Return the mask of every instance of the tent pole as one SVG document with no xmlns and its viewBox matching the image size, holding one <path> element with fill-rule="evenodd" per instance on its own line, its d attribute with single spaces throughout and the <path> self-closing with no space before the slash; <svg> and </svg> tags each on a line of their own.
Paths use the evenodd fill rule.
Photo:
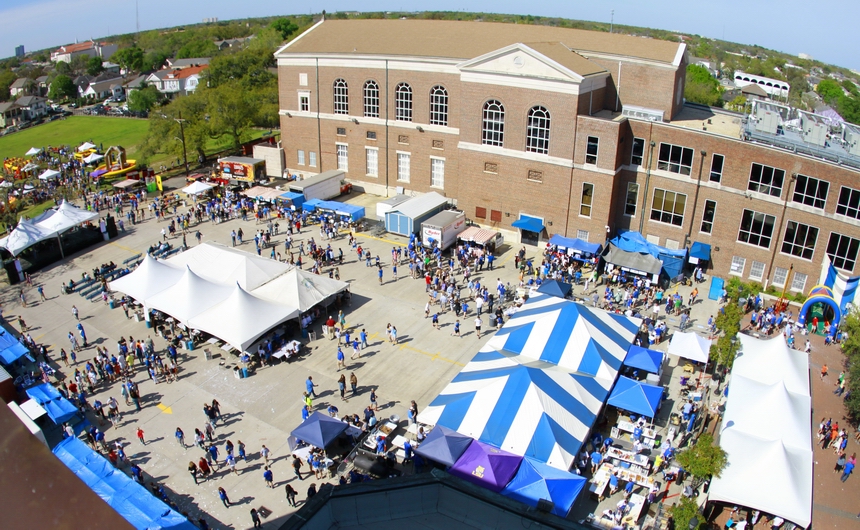
<svg viewBox="0 0 860 530">
<path fill-rule="evenodd" d="M 63 259 L 65 258 L 63 248 L 61 237 L 61 234 L 59 233 L 58 232 L 57 237 L 62 260 Z"/>
</svg>

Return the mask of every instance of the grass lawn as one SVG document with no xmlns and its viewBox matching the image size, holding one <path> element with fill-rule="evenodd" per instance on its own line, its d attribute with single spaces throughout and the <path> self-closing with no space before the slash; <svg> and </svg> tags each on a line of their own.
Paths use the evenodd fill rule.
<svg viewBox="0 0 860 530">
<path fill-rule="evenodd" d="M 124 147 L 130 158 L 134 159 L 138 144 L 142 141 L 148 129 L 149 121 L 141 119 L 91 116 L 70 116 L 63 120 L 58 120 L 26 129 L 0 138 L 0 158 L 13 157 L 22 157 L 32 147 L 41 148 L 50 145 L 54 146 L 65 145 L 77 146 L 86 141 L 90 141 L 97 145 L 103 144 L 104 148 L 116 145 Z"/>
</svg>

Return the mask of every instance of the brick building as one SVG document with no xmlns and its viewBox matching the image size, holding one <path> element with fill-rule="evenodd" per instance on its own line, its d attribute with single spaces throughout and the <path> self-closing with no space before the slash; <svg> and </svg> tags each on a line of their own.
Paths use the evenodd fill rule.
<svg viewBox="0 0 860 530">
<path fill-rule="evenodd" d="M 622 35 L 532 25 L 420 20 L 330 20 L 321 22 L 277 51 L 281 129 L 289 172 L 309 175 L 336 168 L 347 170 L 349 181 L 371 193 L 387 195 L 398 187 L 419 193 L 434 191 L 447 195 L 478 224 L 508 230 L 522 216 L 536 217 L 545 228 L 539 233 L 519 231 L 523 242 L 534 243 L 556 233 L 600 243 L 624 228 L 640 231 L 652 242 L 671 248 L 687 247 L 696 241 L 712 245 L 711 272 L 806 291 L 815 284 L 827 254 L 839 269 L 853 275 L 860 245 L 860 152 L 841 139 L 814 149 L 780 129 L 770 136 L 757 129 L 758 119 L 685 104 L 682 96 L 688 55 L 684 44 Z"/>
</svg>

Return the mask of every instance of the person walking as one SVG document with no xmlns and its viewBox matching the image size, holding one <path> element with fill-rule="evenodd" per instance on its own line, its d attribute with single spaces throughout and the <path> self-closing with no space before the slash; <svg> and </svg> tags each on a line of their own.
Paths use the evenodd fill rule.
<svg viewBox="0 0 860 530">
<path fill-rule="evenodd" d="M 291 464 L 294 469 L 295 474 L 300 480 L 304 480 L 301 474 L 301 470 L 302 464 L 301 460 L 294 454 L 292 455 L 293 459 Z M 288 493 L 289 496 L 289 490 Z"/>
<path fill-rule="evenodd" d="M 270 450 L 264 445 L 263 444 L 260 452 L 261 456 L 264 460 L 265 465 L 268 465 L 269 462 Z"/>
<path fill-rule="evenodd" d="M 377 399 L 376 390 L 374 387 L 371 391 L 370 396 L 370 405 L 374 411 L 378 411 Z"/>
<path fill-rule="evenodd" d="M 341 374 L 338 380 L 338 386 L 340 394 L 342 401 L 347 401 L 345 397 L 346 383 L 346 379 L 344 374 Z"/>
<path fill-rule="evenodd" d="M 318 386 L 319 385 L 314 384 L 312 380 L 312 376 L 309 376 L 306 381 L 306 393 L 312 397 L 317 399 L 317 396 L 314 391 L 314 388 Z"/>
<path fill-rule="evenodd" d="M 76 320 L 78 321 L 80 320 L 79 315 L 79 311 L 74 304 L 72 308 L 72 313 Z"/>
<path fill-rule="evenodd" d="M 188 465 L 188 468 L 189 472 L 194 480 L 196 486 L 199 484 L 197 479 L 199 471 L 198 467 L 196 463 L 192 461 L 190 461 Z"/>
<path fill-rule="evenodd" d="M 482 320 L 480 316 L 477 316 L 475 320 L 475 331 L 478 339 L 482 338 L 481 337 L 481 334 Z"/>
<path fill-rule="evenodd" d="M 263 477 L 267 487 L 274 489 L 273 477 L 273 473 L 267 465 L 264 469 Z"/>
<path fill-rule="evenodd" d="M 144 435 L 144 431 L 139 426 L 136 431 L 136 435 L 140 443 L 145 446 L 146 444 L 145 438 Z"/>
<path fill-rule="evenodd" d="M 219 487 L 218 490 L 218 494 L 220 499 L 224 505 L 225 507 L 229 508 L 231 504 L 228 496 L 226 491 L 223 487 Z"/>
<path fill-rule="evenodd" d="M 212 471 L 208 464 L 208 463 L 204 457 L 201 457 L 198 462 L 197 465 L 201 475 L 207 480 Z"/>
<path fill-rule="evenodd" d="M 457 319 L 454 325 L 454 328 L 451 334 L 453 336 L 461 337 L 460 330 L 460 321 L 458 320 Z"/>
<path fill-rule="evenodd" d="M 844 483 L 852 473 L 855 466 L 856 458 L 856 453 L 851 455 L 853 456 L 846 461 L 843 467 L 843 473 L 840 480 Z"/>
<path fill-rule="evenodd" d="M 291 507 L 298 507 L 295 500 L 297 492 L 289 483 L 285 487 L 285 492 L 288 503 Z"/>
<path fill-rule="evenodd" d="M 351 395 L 354 396 L 357 394 L 357 384 L 358 382 L 357 377 L 354 372 L 351 372 L 350 377 Z"/>
<path fill-rule="evenodd" d="M 253 527 L 256 528 L 261 528 L 262 524 L 260 518 L 256 509 L 252 508 L 250 511 L 251 519 L 252 517 Z"/>
<path fill-rule="evenodd" d="M 342 347 L 338 347 L 337 354 L 336 353 L 337 361 L 337 371 L 340 371 L 342 369 L 346 369 L 345 364 L 345 356 L 341 348 Z"/>
</svg>

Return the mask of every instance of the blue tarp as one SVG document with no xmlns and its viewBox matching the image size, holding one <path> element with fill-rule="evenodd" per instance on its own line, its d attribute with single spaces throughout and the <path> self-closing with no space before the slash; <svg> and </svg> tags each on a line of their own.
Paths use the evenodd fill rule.
<svg viewBox="0 0 860 530">
<path fill-rule="evenodd" d="M 0 329 L 0 350 L 8 348 L 16 343 L 20 342 L 13 334 L 1 328 Z"/>
<path fill-rule="evenodd" d="M 192 530 L 198 528 L 190 522 L 129 477 L 115 468 L 103 457 L 88 447 L 77 438 L 66 438 L 53 449 L 53 453 L 88 486 L 133 526 L 138 529 Z"/>
<path fill-rule="evenodd" d="M 681 274 L 687 253 L 686 249 L 673 250 L 650 243 L 639 232 L 631 231 L 625 231 L 609 241 L 609 242 L 624 251 L 648 254 L 662 261 L 663 265 L 663 270 L 671 279 Z"/>
<path fill-rule="evenodd" d="M 0 351 L 0 362 L 9 365 L 11 364 L 21 357 L 26 356 L 29 352 L 26 346 L 25 346 L 19 342 L 15 342 L 14 344 Z"/>
<path fill-rule="evenodd" d="M 301 193 L 287 191 L 280 196 L 290 200 L 297 210 L 301 208 L 305 201 L 304 195 Z"/>
<path fill-rule="evenodd" d="M 291 436 L 304 441 L 318 448 L 324 448 L 339 437 L 347 428 L 347 424 L 337 419 L 318 412 L 315 412 L 299 426 L 291 432 Z"/>
<path fill-rule="evenodd" d="M 44 383 L 30 388 L 25 391 L 27 395 L 41 405 L 43 405 L 53 400 L 62 398 L 62 396 L 54 386 L 48 383 Z"/>
<path fill-rule="evenodd" d="M 430 432 L 419 446 L 415 448 L 415 452 L 424 457 L 448 466 L 453 466 L 455 462 L 459 459 L 473 441 L 473 439 L 440 425 L 436 425 Z"/>
<path fill-rule="evenodd" d="M 59 425 L 73 418 L 79 412 L 76 406 L 61 395 L 57 389 L 48 383 L 44 383 L 28 389 L 25 391 L 30 398 L 35 400 L 44 407 L 48 414 L 55 424 Z"/>
<path fill-rule="evenodd" d="M 335 201 L 321 201 L 323 200 L 312 200 L 305 204 L 314 203 L 315 208 L 318 209 L 333 212 L 337 215 L 347 216 L 353 221 L 357 221 L 365 216 L 365 208 L 361 206 Z"/>
<path fill-rule="evenodd" d="M 724 287 L 725 281 L 721 278 L 715 277 L 711 277 L 711 283 L 708 295 L 709 300 L 718 300 Z"/>
<path fill-rule="evenodd" d="M 523 215 L 520 215 L 519 219 L 512 223 L 513 227 L 528 231 L 539 233 L 544 230 L 544 226 L 543 221 L 537 218 Z"/>
<path fill-rule="evenodd" d="M 606 404 L 651 418 L 655 417 L 662 399 L 664 389 L 661 387 L 642 383 L 620 375 Z"/>
<path fill-rule="evenodd" d="M 312 199 L 302 204 L 302 207 L 303 211 L 314 211 L 319 204 L 323 202 L 325 202 L 319 199 Z"/>
<path fill-rule="evenodd" d="M 663 358 L 663 354 L 659 351 L 655 351 L 640 347 L 633 344 L 628 351 L 627 356 L 624 361 L 624 365 L 634 368 L 641 369 L 651 373 L 659 373 Z"/>
<path fill-rule="evenodd" d="M 515 476 L 500 493 L 528 505 L 536 507 L 541 499 L 546 499 L 553 503 L 552 513 L 562 517 L 566 517 L 577 497 L 587 483 L 587 479 L 581 476 L 543 464 L 527 457 L 522 462 Z"/>
<path fill-rule="evenodd" d="M 549 280 L 542 283 L 537 292 L 561 298 L 565 298 L 571 293 L 572 289 L 571 284 L 554 280 Z"/>
<path fill-rule="evenodd" d="M 548 244 L 554 245 L 579 252 L 594 254 L 599 254 L 602 248 L 600 244 L 594 243 L 589 243 L 583 240 L 576 238 L 567 238 L 555 233 L 550 239 Z"/>
<path fill-rule="evenodd" d="M 690 257 L 698 258 L 699 260 L 710 261 L 711 245 L 698 242 L 694 242 L 690 248 Z"/>
</svg>

